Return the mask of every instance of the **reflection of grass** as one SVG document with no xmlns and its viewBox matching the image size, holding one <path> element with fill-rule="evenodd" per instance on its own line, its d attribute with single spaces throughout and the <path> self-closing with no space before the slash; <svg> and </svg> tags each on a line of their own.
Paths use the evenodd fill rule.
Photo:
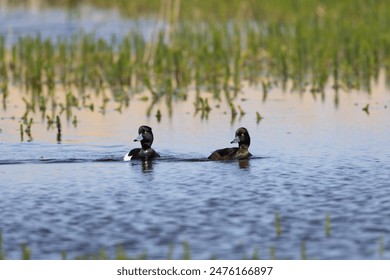
<svg viewBox="0 0 390 280">
<path fill-rule="evenodd" d="M 262 88 L 264 102 L 274 86 L 278 86 L 285 90 L 304 91 L 311 92 L 314 96 L 318 93 L 324 98 L 326 84 L 331 83 L 335 91 L 353 89 L 362 89 L 370 92 L 372 80 L 377 78 L 381 67 L 390 68 L 390 37 L 386 36 L 390 27 L 387 12 L 390 8 L 390 1 L 378 0 L 373 3 L 362 0 L 351 1 L 321 1 L 317 0 L 289 1 L 185 1 L 128 1 L 124 0 L 108 1 L 88 0 L 89 3 L 104 7 L 119 7 L 122 12 L 131 16 L 147 14 L 158 21 L 152 37 L 146 39 L 139 29 L 134 28 L 124 37 L 106 40 L 91 34 L 77 34 L 69 38 L 45 39 L 41 35 L 21 37 L 7 50 L 5 36 L 0 34 L 0 90 L 5 108 L 9 92 L 9 83 L 22 87 L 29 95 L 24 100 L 26 110 L 25 116 L 38 110 L 45 116 L 51 109 L 51 118 L 64 112 L 68 121 L 72 120 L 72 109 L 96 108 L 86 91 L 92 89 L 102 101 L 99 112 L 105 114 L 107 102 L 117 102 L 117 112 L 129 105 L 129 100 L 135 93 L 148 91 L 150 106 L 146 114 L 154 114 L 158 120 L 162 117 L 153 106 L 165 99 L 171 117 L 174 101 L 185 101 L 190 89 L 195 88 L 197 96 L 195 110 L 200 111 L 202 117 L 207 118 L 210 108 L 205 97 L 199 94 L 207 93 L 218 102 L 224 101 L 230 106 L 232 123 L 239 109 L 241 116 L 245 110 L 234 103 L 246 84 L 253 85 L 259 84 Z M 71 5 L 74 1 L 59 0 L 50 2 Z M 57 87 L 65 88 L 66 96 L 60 91 Z"/>
<path fill-rule="evenodd" d="M 207 120 L 209 112 L 211 111 L 211 107 L 209 105 L 208 100 L 209 99 L 205 98 L 198 97 L 196 100 L 195 104 L 194 102 L 195 110 L 195 114 L 199 112 L 201 112 L 201 119 L 206 118 Z"/>
<path fill-rule="evenodd" d="M 259 112 L 256 112 L 256 123 L 258 124 L 263 118 Z"/>
</svg>

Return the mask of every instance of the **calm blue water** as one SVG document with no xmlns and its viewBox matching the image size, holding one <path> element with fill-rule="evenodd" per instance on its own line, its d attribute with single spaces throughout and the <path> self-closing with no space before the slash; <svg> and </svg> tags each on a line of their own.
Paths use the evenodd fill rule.
<svg viewBox="0 0 390 280">
<path fill-rule="evenodd" d="M 272 250 L 279 259 L 301 259 L 301 243 L 305 242 L 307 258 L 317 259 L 390 259 L 390 94 L 381 78 L 370 95 L 360 92 L 340 93 L 338 106 L 334 105 L 334 94 L 331 88 L 327 89 L 325 102 L 308 94 L 300 95 L 271 90 L 267 102 L 262 102 L 261 89 L 245 89 L 243 95 L 248 101 L 236 100 L 247 113 L 232 123 L 227 105 L 212 108 L 208 120 L 194 114 L 193 100 L 175 103 L 171 118 L 163 102 L 155 106 L 162 111 L 162 122 L 145 115 L 148 105 L 134 97 L 122 114 L 109 107 L 104 115 L 97 112 L 75 111 L 80 123 L 75 127 L 63 120 L 62 142 L 57 143 L 55 130 L 47 130 L 46 123 L 35 115 L 32 130 L 32 142 L 20 141 L 19 127 L 24 108 L 10 96 L 6 109 L 1 109 L 0 128 L 0 229 L 3 236 L 3 246 L 7 259 L 21 258 L 20 244 L 26 242 L 31 249 L 33 259 L 58 259 L 62 250 L 71 258 L 105 249 L 112 256 L 117 245 L 122 245 L 128 255 L 135 256 L 145 251 L 151 259 L 166 258 L 172 244 L 174 258 L 182 258 L 182 243 L 188 241 L 193 259 L 207 259 L 213 256 L 222 259 L 238 259 L 252 255 L 257 247 L 260 258 L 270 259 Z M 230 146 L 235 130 L 241 126 L 247 127 L 252 139 L 250 151 L 256 157 L 248 161 L 216 162 L 205 160 L 213 150 Z M 138 127 L 143 124 L 151 125 L 155 135 L 154 147 L 163 157 L 148 166 L 139 162 L 122 163 L 121 158 L 130 149 L 139 146 L 131 140 L 136 137 Z M 275 213 L 280 216 L 281 235 L 276 234 Z M 327 214 L 331 222 L 329 236 L 324 228 Z M 261 112 L 265 119 L 256 124 L 256 112 Z M 370 103 L 370 113 L 366 114 L 360 109 Z M 15 25 L 12 32 L 23 33 L 27 27 L 21 27 L 20 32 Z M 53 11 L 49 18 L 62 18 Z"/>
</svg>

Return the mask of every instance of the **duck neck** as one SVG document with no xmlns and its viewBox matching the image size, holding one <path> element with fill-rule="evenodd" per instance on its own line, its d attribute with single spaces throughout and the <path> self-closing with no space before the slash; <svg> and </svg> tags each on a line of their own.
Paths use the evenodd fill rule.
<svg viewBox="0 0 390 280">
<path fill-rule="evenodd" d="M 240 144 L 239 146 L 239 150 L 246 150 L 246 152 L 249 148 L 249 145 L 245 144 Z"/>
<path fill-rule="evenodd" d="M 142 149 L 145 150 L 152 148 L 150 147 L 152 146 L 148 143 L 143 143 L 141 142 Z"/>
</svg>

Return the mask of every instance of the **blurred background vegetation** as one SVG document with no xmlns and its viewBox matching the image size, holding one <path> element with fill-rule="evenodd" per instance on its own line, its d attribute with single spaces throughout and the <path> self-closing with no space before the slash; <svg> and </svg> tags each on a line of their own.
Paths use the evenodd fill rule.
<svg viewBox="0 0 390 280">
<path fill-rule="evenodd" d="M 0 36 L 0 87 L 4 101 L 8 94 L 8 82 L 23 85 L 34 92 L 30 101 L 26 101 L 26 108 L 45 108 L 52 95 L 56 85 L 75 86 L 83 92 L 86 88 L 101 89 L 110 88 L 119 104 L 128 104 L 129 94 L 147 91 L 151 94 L 152 106 L 164 95 L 170 103 L 173 98 L 186 98 L 188 91 L 195 88 L 197 93 L 210 91 L 216 100 L 222 100 L 221 93 L 232 107 L 232 114 L 236 111 L 232 103 L 237 93 L 247 84 L 261 86 L 265 99 L 271 87 L 280 87 L 284 90 L 318 93 L 325 97 L 326 86 L 331 85 L 335 91 L 355 89 L 370 92 L 372 82 L 377 79 L 381 70 L 388 70 L 390 65 L 390 1 L 382 0 L 273 0 L 248 0 L 238 1 L 196 0 L 192 1 L 168 0 L 135 1 L 121 0 L 87 0 L 83 1 L 65 0 L 3 1 L 3 5 L 14 6 L 57 7 L 73 10 L 85 4 L 104 9 L 117 9 L 124 18 L 132 20 L 149 19 L 155 26 L 152 38 L 148 38 L 137 28 L 130 29 L 127 36 L 119 38 L 112 36 L 111 40 L 100 38 L 93 34 L 80 33 L 70 38 L 49 39 L 33 34 L 17 39 L 9 50 L 6 46 L 6 36 Z M 206 100 L 198 96 L 195 108 L 206 112 L 210 109 Z M 67 94 L 67 106 L 79 106 L 76 96 Z M 387 84 L 390 80 L 389 71 L 385 71 Z"/>
</svg>

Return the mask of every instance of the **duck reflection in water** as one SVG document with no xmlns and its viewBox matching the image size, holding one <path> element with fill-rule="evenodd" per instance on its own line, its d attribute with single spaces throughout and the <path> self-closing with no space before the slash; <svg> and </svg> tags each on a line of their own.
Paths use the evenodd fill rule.
<svg viewBox="0 0 390 280">
<path fill-rule="evenodd" d="M 238 164 L 240 169 L 250 170 L 249 169 L 250 167 L 250 163 L 248 159 L 240 159 L 242 160 L 238 160 Z"/>
<path fill-rule="evenodd" d="M 142 173 L 149 174 L 151 174 L 153 171 L 153 161 L 149 160 L 140 160 L 138 161 L 131 161 L 131 162 L 130 166 L 136 170 L 138 171 L 142 171 Z"/>
<path fill-rule="evenodd" d="M 141 162 L 142 167 L 142 171 L 146 173 L 148 173 L 152 171 L 153 169 L 153 162 L 150 160 L 142 160 L 142 164 Z"/>
</svg>

